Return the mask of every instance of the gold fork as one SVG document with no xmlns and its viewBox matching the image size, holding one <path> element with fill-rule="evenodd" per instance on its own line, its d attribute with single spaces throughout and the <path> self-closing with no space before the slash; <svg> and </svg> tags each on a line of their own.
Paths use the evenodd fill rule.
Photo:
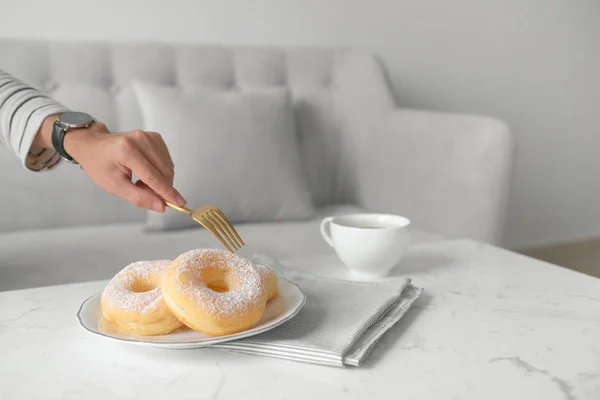
<svg viewBox="0 0 600 400">
<path fill-rule="evenodd" d="M 234 253 L 245 245 L 245 244 L 238 233 L 221 210 L 214 206 L 208 205 L 192 210 L 185 207 L 180 207 L 166 201 L 164 201 L 166 206 L 189 215 L 192 219 L 200 224 L 215 236 L 230 252 Z"/>
</svg>

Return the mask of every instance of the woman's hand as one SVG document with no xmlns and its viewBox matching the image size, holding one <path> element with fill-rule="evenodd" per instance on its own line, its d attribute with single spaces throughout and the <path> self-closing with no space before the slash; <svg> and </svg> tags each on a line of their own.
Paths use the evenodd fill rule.
<svg viewBox="0 0 600 400">
<path fill-rule="evenodd" d="M 139 207 L 150 209 L 159 212 L 163 212 L 165 208 L 163 199 L 180 206 L 184 206 L 186 201 L 173 186 L 174 166 L 167 148 L 159 133 L 139 130 L 121 133 L 110 133 L 104 124 L 96 122 L 86 129 L 73 129 L 65 135 L 64 144 L 65 150 L 73 159 L 77 161 L 92 181 L 98 186 L 112 194 L 120 197 Z M 45 136 L 47 127 L 42 126 L 40 133 Z M 136 183 L 132 182 L 133 174 L 140 178 Z"/>
</svg>

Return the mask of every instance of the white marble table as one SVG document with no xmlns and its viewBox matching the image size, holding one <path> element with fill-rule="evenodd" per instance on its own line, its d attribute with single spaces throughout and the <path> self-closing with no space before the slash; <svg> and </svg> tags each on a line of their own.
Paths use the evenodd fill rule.
<svg viewBox="0 0 600 400">
<path fill-rule="evenodd" d="M 103 288 L 103 281 L 0 293 L 0 399 L 305 399 L 309 398 L 344 399 L 600 399 L 600 280 L 491 247 L 467 241 L 456 241 L 413 246 L 395 275 L 411 276 L 415 284 L 426 289 L 425 294 L 401 322 L 386 335 L 364 367 L 343 369 L 310 365 L 208 349 L 173 351 L 116 344 L 88 334 L 77 325 L 75 314 L 82 300 Z M 333 256 L 321 256 L 311 259 L 290 259 L 286 262 L 299 268 L 312 267 L 327 275 L 341 275 L 343 271 Z"/>
</svg>

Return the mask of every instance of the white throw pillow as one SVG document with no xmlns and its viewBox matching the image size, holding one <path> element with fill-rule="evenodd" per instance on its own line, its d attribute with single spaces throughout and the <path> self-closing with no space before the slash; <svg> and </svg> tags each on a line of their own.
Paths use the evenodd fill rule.
<svg viewBox="0 0 600 400">
<path fill-rule="evenodd" d="M 239 91 L 220 92 L 207 89 L 197 89 L 189 91 L 167 86 L 136 82 L 134 86 L 144 121 L 144 130 L 160 132 L 167 145 L 175 165 L 175 186 L 188 201 L 188 206 L 193 208 L 208 204 L 218 206 L 232 222 L 251 222 L 304 219 L 313 215 L 314 207 L 301 167 L 298 148 L 293 104 L 288 91 L 283 89 L 253 89 L 249 91 Z M 149 212 L 146 223 L 147 230 L 177 229 L 198 225 L 182 213 L 168 209 L 164 214 Z"/>
</svg>

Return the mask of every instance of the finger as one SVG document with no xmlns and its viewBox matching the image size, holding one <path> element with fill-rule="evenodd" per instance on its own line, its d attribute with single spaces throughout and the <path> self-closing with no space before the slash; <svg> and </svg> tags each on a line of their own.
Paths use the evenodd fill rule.
<svg viewBox="0 0 600 400">
<path fill-rule="evenodd" d="M 157 194 L 164 199 L 177 205 L 185 206 L 185 201 L 181 195 L 174 189 L 172 185 L 161 173 L 144 155 L 138 148 L 131 138 L 123 137 L 121 144 L 122 148 L 120 163 L 126 167 L 131 169 L 139 178 Z"/>
<path fill-rule="evenodd" d="M 115 192 L 116 195 L 130 202 L 137 207 L 144 208 L 162 213 L 165 209 L 164 202 L 152 190 L 145 186 L 134 184 L 130 181 L 126 179 L 122 179 L 117 182 L 117 186 Z"/>
<path fill-rule="evenodd" d="M 139 180 L 134 184 L 138 187 L 152 192 L 153 193 L 154 193 L 150 187 L 146 185 L 143 181 Z M 166 209 L 166 204 L 165 205 L 163 201 L 162 204 L 163 206 L 164 204 L 165 208 L 162 210 Z"/>
<path fill-rule="evenodd" d="M 165 162 L 164 158 L 157 149 L 153 148 L 147 144 L 137 144 L 139 150 L 142 154 L 159 172 L 169 186 L 173 186 L 174 175 L 174 171 L 172 167 L 166 162 Z"/>
<path fill-rule="evenodd" d="M 164 157 L 164 160 L 169 164 L 172 169 L 174 169 L 174 164 L 167 146 L 163 139 L 161 135 L 155 132 L 150 132 L 152 140 L 154 140 L 158 147 L 161 151 Z"/>
<path fill-rule="evenodd" d="M 154 193 L 154 191 L 142 181 L 140 180 L 139 180 L 135 182 L 135 186 L 136 186 L 140 188 L 152 192 L 150 193 Z"/>
<path fill-rule="evenodd" d="M 156 195 L 156 193 L 145 183 L 141 180 L 139 180 L 135 182 L 135 186 L 141 189 L 148 191 L 154 195 Z"/>
<path fill-rule="evenodd" d="M 170 186 L 173 184 L 174 172 L 171 159 L 165 145 L 153 137 L 159 135 L 155 133 L 145 132 L 137 130 L 130 133 L 135 142 L 136 145 L 142 153 L 160 172 Z"/>
<path fill-rule="evenodd" d="M 163 200 L 159 198 L 153 190 L 142 181 L 138 180 L 134 185 L 139 188 L 149 193 L 153 196 L 157 198 L 158 198 L 159 202 L 154 202 L 152 207 L 153 211 L 164 212 L 166 208 L 166 205 Z"/>
</svg>

